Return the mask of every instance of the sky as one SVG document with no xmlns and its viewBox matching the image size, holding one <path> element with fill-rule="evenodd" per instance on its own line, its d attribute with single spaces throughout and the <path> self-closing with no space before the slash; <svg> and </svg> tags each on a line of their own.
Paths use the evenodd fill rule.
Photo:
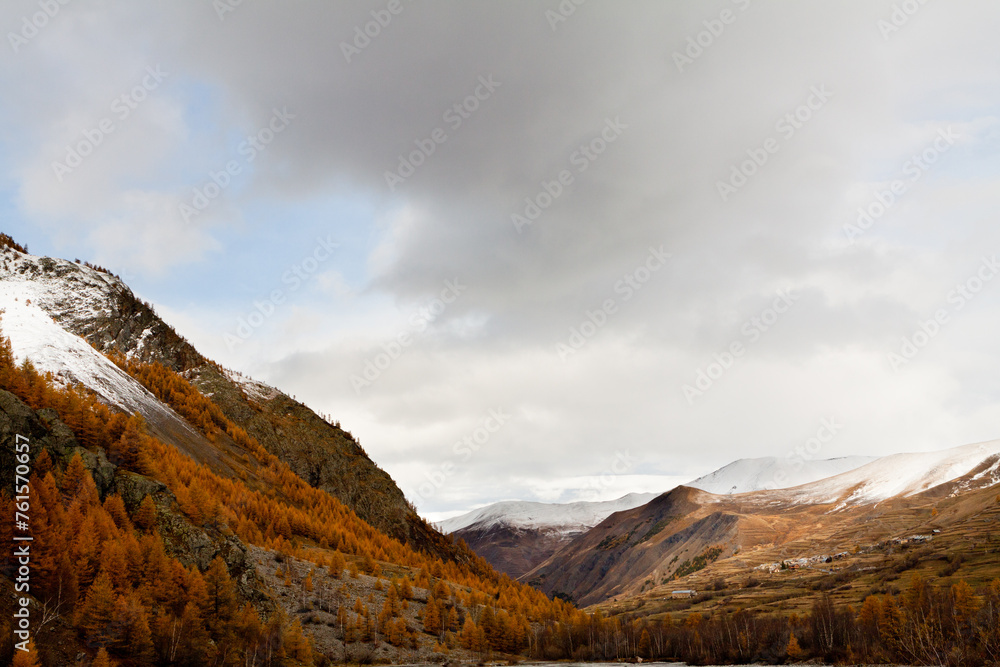
<svg viewBox="0 0 1000 667">
<path fill-rule="evenodd" d="M 0 226 L 36 254 L 88 259 L 116 272 L 203 353 L 224 365 L 276 386 L 343 424 L 425 515 L 435 520 L 502 499 L 566 502 L 669 489 L 742 457 L 816 458 L 932 450 L 1000 437 L 1000 365 L 995 338 L 1000 320 L 1000 158 L 1000 5 L 984 1 L 611 1 L 351 2 L 7 0 L 0 9 Z"/>
</svg>

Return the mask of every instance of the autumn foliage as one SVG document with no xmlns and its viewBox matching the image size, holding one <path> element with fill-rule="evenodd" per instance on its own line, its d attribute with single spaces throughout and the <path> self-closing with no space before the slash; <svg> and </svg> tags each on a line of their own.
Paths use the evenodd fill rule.
<svg viewBox="0 0 1000 667">
<path fill-rule="evenodd" d="M 582 613 L 497 573 L 462 544 L 456 547 L 465 562 L 448 561 L 417 551 L 373 528 L 334 497 L 307 484 L 181 377 L 163 366 L 115 360 L 204 433 L 220 440 L 225 439 L 251 454 L 247 473 L 238 478 L 223 476 L 149 435 L 141 417 L 114 412 L 81 387 L 60 388 L 28 363 L 16 365 L 8 341 L 0 337 L 0 386 L 21 398 L 33 409 L 52 408 L 71 429 L 81 447 L 68 461 L 54 461 L 46 450 L 37 456 L 31 481 L 36 556 L 32 593 L 58 616 L 71 622 L 96 659 L 133 664 L 210 664 L 220 655 L 225 664 L 312 664 L 314 653 L 301 625 L 279 610 L 266 617 L 239 598 L 225 563 L 218 557 L 204 573 L 169 555 L 157 527 L 163 501 L 147 495 L 133 508 L 113 493 L 102 499 L 81 454 L 103 450 L 116 466 L 163 482 L 190 523 L 222 534 L 233 533 L 246 543 L 309 560 L 336 576 L 359 566 L 377 576 L 385 562 L 420 572 L 413 583 L 429 588 L 437 580 L 435 607 L 428 622 L 433 635 L 459 629 L 456 605 L 444 580 L 464 591 L 460 601 L 485 618 L 479 650 L 516 651 L 525 646 L 529 624 L 567 620 Z M 418 634 L 403 621 L 400 609 L 413 594 L 410 581 L 390 589 L 391 600 L 383 609 L 353 613 L 344 634 L 373 642 L 379 637 L 397 646 L 413 646 Z M 4 489 L 0 501 L 4 509 L 13 501 Z"/>
</svg>

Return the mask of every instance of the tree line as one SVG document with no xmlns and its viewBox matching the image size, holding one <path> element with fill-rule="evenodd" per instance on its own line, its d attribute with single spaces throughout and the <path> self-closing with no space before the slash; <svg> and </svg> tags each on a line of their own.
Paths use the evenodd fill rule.
<svg viewBox="0 0 1000 667">
<path fill-rule="evenodd" d="M 537 628 L 532 657 L 547 660 L 570 659 L 579 661 L 636 659 L 678 660 L 693 664 L 781 663 L 814 660 L 840 664 L 993 665 L 1000 663 L 1000 578 L 976 590 L 965 581 L 936 585 L 917 573 L 900 594 L 869 595 L 858 608 L 836 605 L 828 593 L 818 593 L 808 613 L 787 615 L 754 613 L 743 610 L 720 610 L 710 614 L 692 613 L 683 618 L 604 617 L 599 611 L 572 624 L 554 623 Z"/>
</svg>

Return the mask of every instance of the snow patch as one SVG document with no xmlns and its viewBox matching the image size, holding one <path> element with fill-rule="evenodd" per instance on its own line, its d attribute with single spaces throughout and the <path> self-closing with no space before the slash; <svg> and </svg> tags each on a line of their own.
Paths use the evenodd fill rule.
<svg viewBox="0 0 1000 667">
<path fill-rule="evenodd" d="M 228 369 L 223 369 L 226 377 L 241 387 L 242 390 L 251 398 L 259 400 L 270 400 L 274 398 L 279 394 L 278 390 L 265 383 L 253 379 L 245 376 L 239 373 Z"/>
</svg>

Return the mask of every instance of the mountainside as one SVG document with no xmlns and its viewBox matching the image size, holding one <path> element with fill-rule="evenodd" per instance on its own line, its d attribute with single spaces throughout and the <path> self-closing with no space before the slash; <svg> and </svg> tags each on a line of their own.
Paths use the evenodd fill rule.
<svg viewBox="0 0 1000 667">
<path fill-rule="evenodd" d="M 681 486 L 642 507 L 617 513 L 577 538 L 522 578 L 548 593 L 568 597 L 584 605 L 645 595 L 662 596 L 665 589 L 703 586 L 717 571 L 749 573 L 757 566 L 768 567 L 791 558 L 808 558 L 849 552 L 854 548 L 915 534 L 957 536 L 968 517 L 997 506 L 994 488 L 1000 480 L 1000 440 L 936 452 L 888 456 L 836 476 L 792 488 L 719 495 Z"/>
<path fill-rule="evenodd" d="M 500 575 L 466 547 L 442 535 L 418 517 L 390 477 L 370 460 L 352 436 L 273 388 L 229 373 L 201 356 L 108 272 L 77 263 L 34 256 L 0 233 L 0 465 L 15 483 L 0 487 L 0 510 L 12 520 L 0 523 L 0 542 L 29 536 L 30 567 L 8 553 L 0 562 L 0 595 L 30 609 L 32 635 L 16 647 L 12 613 L 0 618 L 0 664 L 81 664 L 178 665 L 225 664 L 308 666 L 336 660 L 356 662 L 442 662 L 446 654 L 468 662 L 485 653 L 539 655 L 563 650 L 536 639 L 553 624 L 579 619 L 582 612 Z"/>
<path fill-rule="evenodd" d="M 75 262 L 29 255 L 6 244 L 0 256 L 0 307 L 6 310 L 2 325 L 18 359 L 30 358 L 40 370 L 52 372 L 60 381 L 80 383 L 97 393 L 107 404 L 144 416 L 153 434 L 175 445 L 196 460 L 236 471 L 241 467 L 223 450 L 232 449 L 236 458 L 244 454 L 234 442 L 222 448 L 210 443 L 173 410 L 104 356 L 117 353 L 136 363 L 158 363 L 182 375 L 270 452 L 312 485 L 338 497 L 368 522 L 395 537 L 447 557 L 448 545 L 413 511 L 395 482 L 368 457 L 351 434 L 319 417 L 313 411 L 278 390 L 229 373 L 202 356 L 113 275 Z"/>
<path fill-rule="evenodd" d="M 877 459 L 877 457 L 849 456 L 829 459 L 813 460 L 794 459 L 788 460 L 776 457 L 766 457 L 737 460 L 715 471 L 687 483 L 686 486 L 717 494 L 734 494 L 769 489 L 779 489 L 797 486 L 834 476 L 860 467 Z"/>
<path fill-rule="evenodd" d="M 972 473 L 972 477 L 962 482 L 959 489 L 993 484 L 1000 480 L 1000 439 L 938 451 L 919 453 L 905 453 L 886 456 L 853 470 L 794 490 L 790 495 L 800 502 L 818 504 L 839 503 L 837 508 L 868 503 L 875 503 L 894 497 L 909 497 L 954 480 L 959 480 Z"/>
<path fill-rule="evenodd" d="M 565 504 L 513 501 L 495 503 L 440 523 L 441 530 L 463 540 L 479 555 L 485 559 L 498 570 L 516 578 L 521 576 L 545 560 L 574 537 L 599 523 L 612 513 L 639 506 L 654 498 L 658 494 L 629 494 L 616 500 L 599 502 L 578 502 Z"/>
<path fill-rule="evenodd" d="M 617 500 L 602 502 L 582 502 L 563 504 L 516 501 L 506 501 L 492 504 L 440 523 L 441 530 L 464 540 L 472 549 L 499 570 L 515 578 L 520 577 L 544 561 L 578 535 L 595 526 L 615 512 L 634 508 L 649 502 L 659 494 L 629 494 Z M 772 457 L 741 459 L 690 482 L 686 486 L 718 494 L 744 493 L 764 489 L 778 489 L 796 486 L 836 475 L 874 461 L 876 457 L 851 456 L 824 460 L 789 460 Z"/>
</svg>

